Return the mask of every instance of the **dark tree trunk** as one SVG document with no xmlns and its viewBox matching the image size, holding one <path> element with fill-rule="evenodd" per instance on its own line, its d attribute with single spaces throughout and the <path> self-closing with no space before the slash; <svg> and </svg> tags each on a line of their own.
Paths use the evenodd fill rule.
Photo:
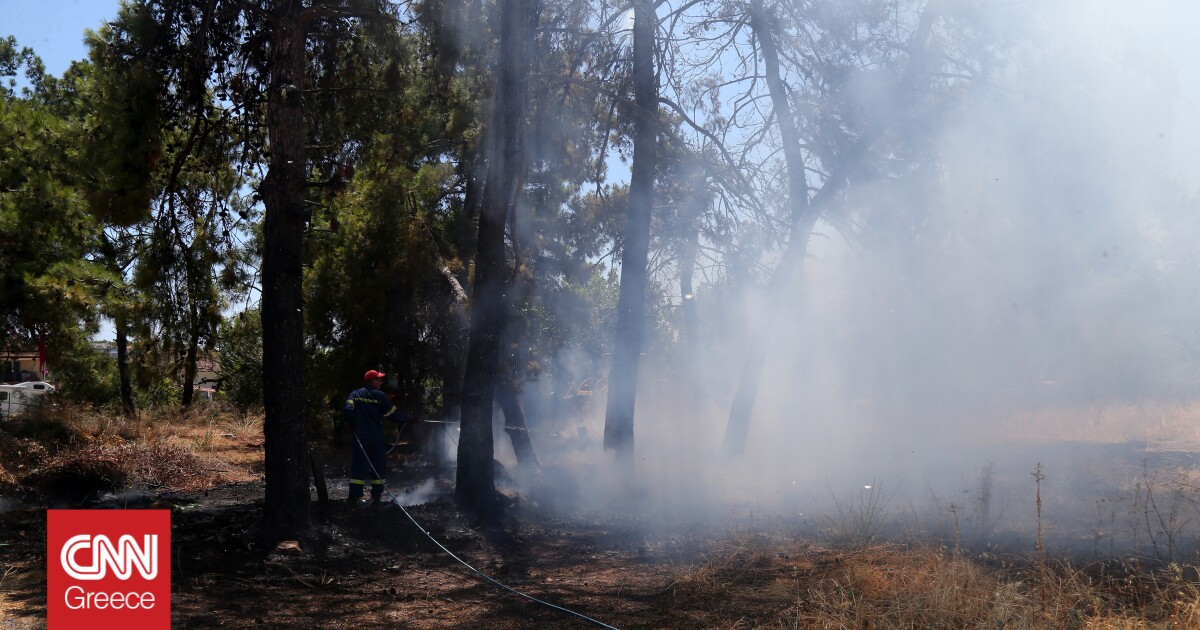
<svg viewBox="0 0 1200 630">
<path fill-rule="evenodd" d="M 470 326 L 470 337 L 464 381 L 456 487 L 456 494 L 464 506 L 486 521 L 499 516 L 499 505 L 494 486 L 492 413 L 501 340 L 506 324 L 504 287 L 506 273 L 504 240 L 506 219 L 515 198 L 525 160 L 524 132 L 530 53 L 536 21 L 536 2 L 532 0 L 514 0 L 500 4 L 499 29 L 500 33 L 495 90 L 493 100 L 487 177 L 480 216 Z"/>
<path fill-rule="evenodd" d="M 778 123 L 787 172 L 791 223 L 788 246 L 783 258 L 770 279 L 772 300 L 766 315 L 768 321 L 755 327 L 750 340 L 746 359 L 732 405 L 724 441 L 724 452 L 730 456 L 740 456 L 744 450 L 750 419 L 760 386 L 770 332 L 780 297 L 800 271 L 807 247 L 807 242 L 816 218 L 810 210 L 801 139 L 796 127 L 786 88 L 780 74 L 778 54 L 772 29 L 774 21 L 765 11 L 761 0 L 751 0 L 751 26 L 762 52 L 765 78 Z"/>
<path fill-rule="evenodd" d="M 466 336 L 457 316 L 444 319 L 441 328 L 441 335 L 444 347 L 438 356 L 439 370 L 442 380 L 442 399 L 441 418 L 453 418 L 459 415 L 461 408 L 463 373 L 464 363 L 463 359 L 464 351 L 467 346 Z"/>
<path fill-rule="evenodd" d="M 296 536 L 309 527 L 309 465 L 304 411 L 305 389 L 305 365 L 302 305 L 302 245 L 306 213 L 304 205 L 305 165 L 304 141 L 305 133 L 302 100 L 304 86 L 305 38 L 301 3 L 279 0 L 272 11 L 269 62 L 270 80 L 267 108 L 267 127 L 271 154 L 269 171 L 261 187 L 265 212 L 262 277 L 263 374 L 265 421 L 265 481 L 264 534 L 275 541 Z"/>
<path fill-rule="evenodd" d="M 679 250 L 680 300 L 683 323 L 682 338 L 683 358 L 689 369 L 694 365 L 696 346 L 700 340 L 695 292 L 693 284 L 696 259 L 699 248 L 699 219 L 705 212 L 708 199 L 704 191 L 705 174 L 698 170 L 689 181 L 691 191 L 688 195 L 684 210 L 685 234 Z"/>
<path fill-rule="evenodd" d="M 181 404 L 186 407 L 192 403 L 194 398 L 194 383 L 197 370 L 199 339 L 199 331 L 195 329 L 199 326 L 198 317 L 193 321 L 193 329 L 190 334 L 188 347 L 185 358 L 183 390 Z"/>
<path fill-rule="evenodd" d="M 472 146 L 467 149 L 463 171 L 463 175 L 466 181 L 466 187 L 464 195 L 464 216 L 455 232 L 455 236 L 460 251 L 465 253 L 465 263 L 469 263 L 477 247 L 477 231 L 472 230 L 483 204 L 488 162 L 484 154 L 493 130 L 489 128 L 485 130 L 484 150 L 477 146 Z"/>
<path fill-rule="evenodd" d="M 645 324 L 645 313 L 649 236 L 657 159 L 658 90 L 653 64 L 656 19 L 654 3 L 648 0 L 635 0 L 633 4 L 635 15 L 633 30 L 633 59 L 634 121 L 635 136 L 628 207 L 621 266 L 621 278 L 612 364 L 610 370 L 604 436 L 605 449 L 614 451 L 621 457 L 631 457 L 634 449 L 634 416 L 640 352 Z"/>
<path fill-rule="evenodd" d="M 496 390 L 496 401 L 499 405 L 505 417 L 505 430 L 509 437 L 520 467 L 524 469 L 535 470 L 541 467 L 537 459 L 529 435 L 524 414 L 519 402 L 517 389 L 514 384 L 506 379 L 498 379 Z"/>
<path fill-rule="evenodd" d="M 444 326 L 447 351 L 442 353 L 443 402 L 442 413 L 443 418 L 461 417 L 463 386 L 467 349 L 469 345 L 469 307 L 466 292 L 461 285 L 472 281 L 465 277 L 460 279 L 439 256 L 439 270 L 450 286 L 451 293 L 453 317 L 449 318 Z M 453 232 L 458 251 L 462 252 L 462 261 L 466 269 L 471 269 L 477 248 L 478 231 L 476 222 L 482 206 L 486 174 L 486 161 L 478 143 L 467 148 L 464 160 L 462 177 L 467 181 L 464 197 L 463 216 L 457 221 Z M 490 125 L 485 131 L 485 136 L 491 136 Z M 487 147 L 486 139 L 482 144 Z"/>
<path fill-rule="evenodd" d="M 120 393 L 122 406 L 126 414 L 132 416 L 137 410 L 134 402 L 128 355 L 128 321 L 125 313 L 119 313 L 114 317 L 118 370 L 120 385 Z"/>
<path fill-rule="evenodd" d="M 134 401 L 128 350 L 129 324 L 128 314 L 123 307 L 117 306 L 112 313 L 115 330 L 115 339 L 121 404 L 125 415 L 132 416 L 136 413 L 136 406 Z M 109 270 L 123 278 L 128 268 L 132 264 L 133 254 L 126 252 L 127 259 L 122 255 L 122 251 L 117 242 L 109 235 L 108 231 L 102 231 L 101 236 L 101 253 L 106 260 Z"/>
<path fill-rule="evenodd" d="M 383 334 L 384 344 L 380 366 L 395 380 L 400 400 L 417 400 L 417 380 L 414 359 L 416 352 L 415 345 L 411 342 L 416 336 L 413 330 L 412 311 L 412 287 L 405 282 L 403 277 L 398 274 L 389 282 L 383 316 L 384 326 Z"/>
</svg>

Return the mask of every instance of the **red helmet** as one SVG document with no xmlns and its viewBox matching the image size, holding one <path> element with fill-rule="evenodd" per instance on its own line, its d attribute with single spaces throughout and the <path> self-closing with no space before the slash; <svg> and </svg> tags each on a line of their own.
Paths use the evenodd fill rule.
<svg viewBox="0 0 1200 630">
<path fill-rule="evenodd" d="M 364 381 L 370 381 L 376 379 L 384 379 L 387 375 L 384 373 L 374 370 L 368 370 L 364 375 Z"/>
</svg>

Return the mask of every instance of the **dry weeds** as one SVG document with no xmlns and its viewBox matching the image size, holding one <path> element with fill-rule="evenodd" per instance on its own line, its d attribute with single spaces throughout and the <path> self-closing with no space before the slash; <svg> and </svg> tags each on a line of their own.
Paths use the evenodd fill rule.
<svg viewBox="0 0 1200 630">
<path fill-rule="evenodd" d="M 257 479 L 262 457 L 262 416 L 242 412 L 216 404 L 199 403 L 184 411 L 176 408 L 143 410 L 131 417 L 63 403 L 42 408 L 0 424 L 0 483 L 9 493 L 19 488 L 36 493 L 77 499 L 137 484 L 157 490 L 186 491 L 207 489 L 223 483 Z"/>
<path fill-rule="evenodd" d="M 1068 629 L 1091 630 L 1200 628 L 1200 587 L 1184 578 L 1185 569 L 1175 565 L 1157 573 L 1132 565 L 1098 565 L 1080 569 L 1063 562 L 1040 567 L 1032 557 L 996 569 L 977 559 L 957 557 L 944 548 L 904 548 L 890 544 L 850 550 L 816 550 L 802 542 L 741 534 L 712 545 L 704 563 L 680 568 L 668 591 L 680 603 L 700 611 L 739 619 L 735 627 L 827 629 Z"/>
</svg>

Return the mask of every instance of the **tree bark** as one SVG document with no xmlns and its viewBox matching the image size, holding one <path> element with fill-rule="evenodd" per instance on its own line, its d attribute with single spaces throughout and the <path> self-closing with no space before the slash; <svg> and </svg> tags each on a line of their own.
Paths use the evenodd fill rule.
<svg viewBox="0 0 1200 630">
<path fill-rule="evenodd" d="M 452 316 L 444 319 L 441 323 L 441 334 L 445 348 L 438 356 L 439 370 L 442 380 L 442 402 L 441 417 L 446 418 L 459 417 L 461 406 L 465 360 L 464 361 L 465 350 L 468 346 L 467 335 L 468 325 L 464 323 L 469 321 L 467 315 L 455 312 Z M 452 303 L 449 308 L 454 312 L 464 307 Z"/>
<path fill-rule="evenodd" d="M 540 464 L 537 459 L 529 435 L 524 414 L 519 402 L 517 388 L 512 382 L 506 379 L 498 379 L 496 390 L 496 400 L 505 416 L 505 430 L 509 437 L 520 467 L 524 469 L 535 470 L 540 468 Z"/>
<path fill-rule="evenodd" d="M 634 418 L 639 362 L 645 323 L 645 313 L 649 236 L 657 161 L 658 87 L 653 65 L 656 19 L 654 4 L 648 0 L 636 0 L 632 3 L 635 14 L 633 33 L 633 54 L 634 124 L 635 134 L 628 207 L 621 266 L 621 279 L 612 363 L 610 371 L 603 446 L 623 458 L 631 457 L 634 449 Z"/>
<path fill-rule="evenodd" d="M 265 419 L 265 502 L 262 531 L 269 539 L 280 540 L 297 536 L 309 527 L 309 464 L 304 410 L 305 390 L 305 360 L 303 338 L 302 289 L 302 249 L 305 220 L 304 189 L 306 174 L 304 143 L 305 133 L 302 99 L 305 63 L 305 34 L 302 21 L 302 3 L 279 0 L 272 9 L 269 60 L 270 81 L 267 108 L 267 128 L 271 155 L 268 173 L 261 187 L 265 210 L 262 279 L 263 376 Z"/>
<path fill-rule="evenodd" d="M 535 0 L 514 0 L 499 4 L 499 28 L 500 32 L 495 91 L 493 97 L 488 169 L 480 216 L 470 326 L 470 337 L 464 381 L 455 493 L 464 506 L 486 521 L 498 517 L 500 508 L 494 485 L 492 415 L 501 338 L 505 330 L 507 316 L 504 291 L 506 272 L 504 239 L 506 219 L 515 200 L 525 161 L 524 129 L 529 75 L 529 59 L 537 17 Z"/>
<path fill-rule="evenodd" d="M 126 415 L 133 416 L 137 410 L 134 402 L 128 355 L 128 321 L 125 313 L 117 313 L 114 317 L 118 371 L 122 406 Z"/>
<path fill-rule="evenodd" d="M 686 232 L 679 251 L 680 310 L 683 322 L 679 345 L 680 349 L 679 362 L 675 371 L 678 378 L 685 379 L 682 391 L 686 397 L 686 412 L 698 417 L 707 406 L 707 390 L 701 384 L 705 376 L 699 366 L 701 336 L 696 303 L 695 289 L 693 283 L 697 253 L 699 248 L 699 232 L 698 219 L 707 200 L 698 192 L 688 203 Z M 695 190 L 702 190 L 702 181 L 695 181 Z"/>
<path fill-rule="evenodd" d="M 680 293 L 680 308 L 683 320 L 681 344 L 683 352 L 683 364 L 686 368 L 686 372 L 694 384 L 694 369 L 697 346 L 700 340 L 700 336 L 694 284 L 693 284 L 697 255 L 699 250 L 700 218 L 705 212 L 710 201 L 705 190 L 706 172 L 697 166 L 691 176 L 686 180 L 689 190 L 686 194 L 683 215 L 685 233 L 678 250 Z M 694 395 L 702 393 L 693 390 Z"/>
<path fill-rule="evenodd" d="M 778 54 L 772 29 L 773 19 L 766 13 L 761 0 L 752 0 L 750 4 L 751 27 L 762 51 L 765 77 L 779 129 L 787 171 L 791 222 L 788 245 L 782 260 L 770 279 L 772 299 L 767 314 L 767 322 L 754 327 L 738 387 L 732 404 L 723 445 L 726 456 L 739 456 L 743 453 L 751 416 L 761 383 L 769 336 L 781 295 L 800 272 L 807 248 L 807 243 L 816 219 L 808 203 L 808 189 L 801 138 L 796 127 L 786 88 L 780 74 Z"/>
<path fill-rule="evenodd" d="M 188 347 L 185 358 L 184 377 L 181 405 L 185 407 L 190 406 L 194 398 L 194 383 L 197 369 L 199 338 L 199 333 L 197 329 L 199 325 L 198 318 L 194 316 L 192 326 L 193 329 L 190 334 Z"/>
</svg>

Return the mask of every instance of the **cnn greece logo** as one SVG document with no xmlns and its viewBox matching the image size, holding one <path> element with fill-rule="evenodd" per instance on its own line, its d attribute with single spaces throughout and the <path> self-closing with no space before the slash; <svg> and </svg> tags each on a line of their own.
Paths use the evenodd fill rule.
<svg viewBox="0 0 1200 630">
<path fill-rule="evenodd" d="M 47 514 L 47 565 L 48 584 L 47 619 L 49 628 L 168 628 L 170 623 L 170 512 L 166 510 L 50 510 Z"/>
<path fill-rule="evenodd" d="M 145 580 L 154 580 L 157 576 L 158 559 L 157 554 L 157 535 L 143 535 L 143 544 L 139 547 L 131 535 L 122 535 L 115 546 L 106 535 L 89 536 L 85 533 L 70 538 L 62 548 L 61 557 L 62 567 L 69 576 L 78 580 L 100 580 L 105 578 L 110 566 L 119 580 L 129 580 L 135 566 Z M 80 565 L 75 557 L 79 551 L 91 549 L 92 563 L 88 565 Z"/>
</svg>

